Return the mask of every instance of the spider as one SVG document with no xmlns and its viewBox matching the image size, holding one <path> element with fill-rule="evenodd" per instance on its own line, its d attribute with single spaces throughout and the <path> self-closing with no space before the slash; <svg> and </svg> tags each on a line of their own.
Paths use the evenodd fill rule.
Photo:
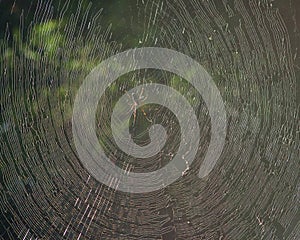
<svg viewBox="0 0 300 240">
<path fill-rule="evenodd" d="M 133 92 L 130 96 L 126 90 L 126 95 L 127 93 L 128 97 L 132 99 L 133 103 L 131 106 L 130 112 L 131 111 L 133 111 L 133 126 L 134 126 L 136 122 L 137 112 L 138 107 L 141 102 L 147 99 L 147 97 L 143 96 L 144 90 L 144 88 L 143 87 L 137 99 L 136 98 L 136 94 Z M 147 117 L 147 113 L 143 110 L 145 109 L 140 108 L 141 111 L 148 121 L 152 123 L 152 120 Z"/>
</svg>

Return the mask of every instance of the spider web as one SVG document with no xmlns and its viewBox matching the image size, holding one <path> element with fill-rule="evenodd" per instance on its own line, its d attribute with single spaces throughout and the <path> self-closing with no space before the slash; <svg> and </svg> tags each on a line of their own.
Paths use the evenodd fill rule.
<svg viewBox="0 0 300 240">
<path fill-rule="evenodd" d="M 116 31 L 116 22 L 104 25 L 104 21 L 111 13 L 98 9 L 97 3 L 85 5 L 83 1 L 79 2 L 76 12 L 69 1 L 54 7 L 51 2 L 38 2 L 34 7 L 34 18 L 29 20 L 22 14 L 19 31 L 13 33 L 7 30 L 1 42 L 0 119 L 0 236 L 4 239 L 290 239 L 300 239 L 299 122 L 299 98 L 295 95 L 299 89 L 299 60 L 298 53 L 299 33 L 296 21 L 296 1 L 231 1 L 227 0 L 203 1 L 152 1 L 142 0 L 127 4 L 117 21 L 129 23 L 127 31 Z M 153 70 L 142 70 L 129 73 L 119 78 L 100 99 L 97 112 L 97 136 L 106 153 L 115 164 L 128 171 L 142 172 L 158 170 L 172 160 L 180 143 L 180 127 L 174 114 L 163 106 L 151 105 L 136 110 L 130 121 L 130 131 L 136 143 L 143 146 L 149 143 L 148 128 L 155 123 L 163 124 L 168 134 L 167 144 L 160 153 L 148 159 L 136 159 L 123 153 L 114 142 L 110 127 L 110 117 L 116 101 L 130 89 L 143 83 L 157 82 L 173 87 L 186 97 L 195 111 L 201 132 L 200 144 L 196 159 L 182 177 L 167 187 L 151 193 L 137 194 L 123 193 L 97 182 L 81 164 L 72 139 L 72 108 L 77 91 L 87 74 L 103 60 L 128 48 L 154 46 L 174 49 L 195 59 L 211 74 L 224 99 L 228 120 L 226 143 L 217 165 L 207 179 L 198 179 L 197 174 L 205 155 L 210 139 L 210 119 L 206 106 L 198 92 L 183 79 L 168 72 Z M 142 92 L 128 97 L 134 102 L 142 99 Z M 125 17 L 126 11 L 136 13 Z M 135 40 L 129 40 L 130 33 Z"/>
</svg>

